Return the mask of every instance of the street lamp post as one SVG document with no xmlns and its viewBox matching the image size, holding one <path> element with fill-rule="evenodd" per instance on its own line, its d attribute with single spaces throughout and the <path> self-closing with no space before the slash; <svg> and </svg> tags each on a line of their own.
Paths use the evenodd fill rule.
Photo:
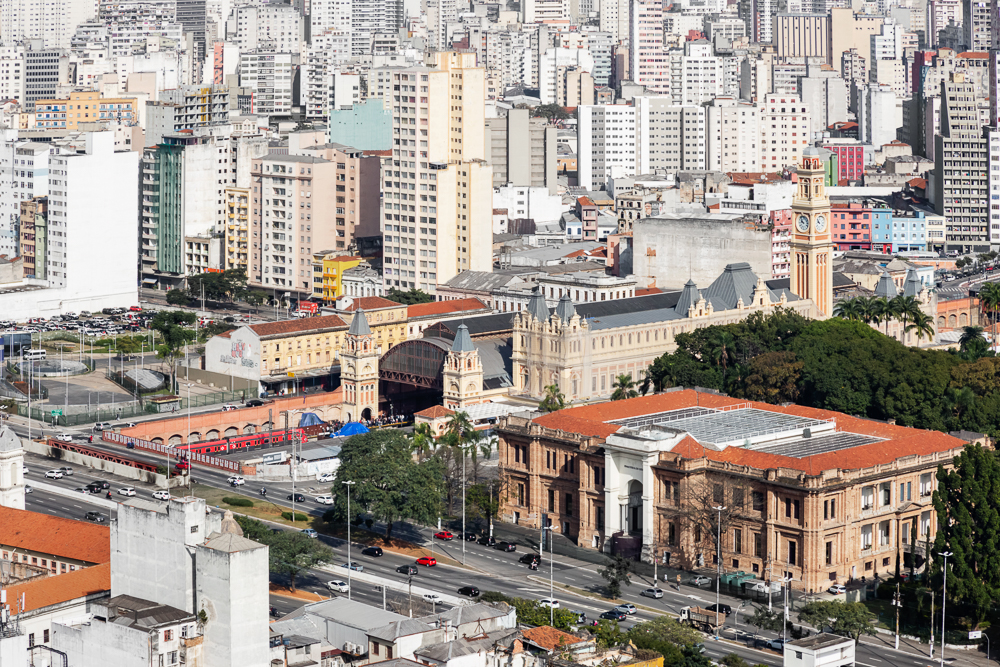
<svg viewBox="0 0 1000 667">
<path fill-rule="evenodd" d="M 356 482 L 352 480 L 346 480 L 342 482 L 347 488 L 347 498 L 348 502 L 347 513 L 348 537 L 347 543 L 348 565 L 348 599 L 351 600 L 351 573 L 352 569 L 351 552 L 351 522 L 350 499 L 350 489 Z M 294 519 L 294 512 L 293 514 L 293 521 Z"/>
<path fill-rule="evenodd" d="M 721 539 L 721 514 L 727 507 L 720 505 L 713 508 L 718 513 L 717 536 L 717 558 L 716 605 L 716 615 L 718 613 L 720 602 L 720 595 L 722 566 Z M 715 640 L 719 639 L 718 623 L 716 623 Z"/>
<path fill-rule="evenodd" d="M 552 532 L 554 528 L 553 524 L 542 528 L 544 537 L 544 531 L 549 531 L 550 550 L 550 602 L 549 606 L 550 612 L 550 625 L 554 625 L 554 613 L 553 606 L 554 600 L 553 577 L 553 555 Z M 544 549 L 544 543 L 540 546 Z"/>
<path fill-rule="evenodd" d="M 188 414 L 187 425 L 187 442 L 190 446 L 191 440 L 191 399 L 190 390 L 192 386 L 192 383 L 186 383 L 187 391 L 187 410 Z M 188 461 L 189 465 L 188 470 L 188 487 L 191 488 L 191 480 L 193 473 L 193 451 L 189 446 L 188 451 Z"/>
<path fill-rule="evenodd" d="M 947 561 L 948 557 L 952 556 L 953 552 L 944 551 L 938 554 L 944 558 L 943 567 L 943 583 L 942 606 L 941 640 L 940 663 L 941 667 L 944 667 L 944 653 L 946 642 L 945 630 L 946 608 L 947 576 Z"/>
</svg>

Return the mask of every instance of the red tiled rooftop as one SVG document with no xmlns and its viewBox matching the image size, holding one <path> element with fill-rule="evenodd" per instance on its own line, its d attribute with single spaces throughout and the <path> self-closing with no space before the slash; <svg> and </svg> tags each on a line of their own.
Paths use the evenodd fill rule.
<svg viewBox="0 0 1000 667">
<path fill-rule="evenodd" d="M 251 325 L 248 327 L 260 337 L 276 335 L 285 335 L 308 332 L 309 331 L 327 329 L 346 328 L 347 324 L 338 315 L 327 315 L 329 316 L 310 317 Z"/>
<path fill-rule="evenodd" d="M 714 408 L 745 404 L 756 409 L 806 417 L 819 420 L 835 420 L 837 430 L 878 437 L 881 441 L 846 449 L 798 458 L 750 450 L 733 446 L 720 451 L 706 449 L 690 436 L 674 447 L 673 452 L 687 458 L 706 458 L 760 469 L 786 468 L 814 474 L 831 469 L 858 469 L 891 462 L 901 457 L 913 455 L 924 455 L 961 448 L 965 442 L 941 432 L 917 429 L 853 417 L 842 413 L 796 405 L 784 407 L 687 390 L 566 409 L 541 416 L 532 420 L 546 427 L 605 439 L 621 427 L 609 421 L 696 406 Z"/>
<path fill-rule="evenodd" d="M 640 288 L 635 290 L 635 296 L 643 296 L 661 293 L 663 291 L 658 288 L 654 287 L 649 287 L 647 288 Z"/>
<path fill-rule="evenodd" d="M 48 607 L 80 598 L 91 594 L 102 593 L 110 590 L 110 561 L 101 564 L 84 568 L 58 575 L 42 577 L 6 587 L 8 605 L 24 593 L 26 612 Z"/>
<path fill-rule="evenodd" d="M 759 183 L 775 182 L 783 180 L 781 173 L 771 172 L 728 172 L 726 175 L 731 178 L 733 183 L 739 185 L 751 185 Z"/>
<path fill-rule="evenodd" d="M 419 416 L 424 418 L 433 419 L 443 417 L 448 417 L 456 413 L 452 410 L 440 405 L 435 405 L 413 414 L 415 416 Z"/>
<path fill-rule="evenodd" d="M 557 629 L 550 626 L 540 626 L 522 631 L 523 636 L 528 640 L 537 645 L 551 651 L 559 648 L 587 642 L 592 640 L 586 639 L 582 639 L 576 636 Z"/>
<path fill-rule="evenodd" d="M 491 310 L 484 302 L 477 298 L 466 298 L 462 299 L 440 301 L 418 304 L 408 306 L 408 318 L 415 318 L 454 313 L 487 310 Z"/>
<path fill-rule="evenodd" d="M 404 305 L 381 297 L 354 297 L 351 305 L 343 309 L 344 312 L 355 312 L 359 307 L 367 311 L 372 310 L 376 310 L 385 308 L 400 307 Z"/>
<path fill-rule="evenodd" d="M 10 547 L 27 550 L 90 563 L 104 563 L 110 561 L 110 532 L 108 527 L 86 522 L 0 506 L 0 544 Z"/>
</svg>

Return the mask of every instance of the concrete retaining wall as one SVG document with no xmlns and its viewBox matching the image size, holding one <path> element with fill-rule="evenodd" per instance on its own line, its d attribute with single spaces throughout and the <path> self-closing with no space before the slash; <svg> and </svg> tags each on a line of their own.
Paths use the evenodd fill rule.
<svg viewBox="0 0 1000 667">
<path fill-rule="evenodd" d="M 118 463 L 74 452 L 50 447 L 44 444 L 22 439 L 23 446 L 26 451 L 37 454 L 68 464 L 73 464 L 104 472 L 123 478 L 152 484 L 162 488 L 166 482 L 169 488 L 177 487 L 186 485 L 186 477 L 171 477 L 168 482 L 165 475 L 135 468 Z M 58 467 L 54 462 L 52 467 Z"/>
<path fill-rule="evenodd" d="M 31 486 L 36 489 L 48 492 L 69 499 L 80 500 L 81 493 L 67 488 L 57 486 L 43 482 L 32 481 Z M 118 503 L 96 494 L 87 494 L 85 497 L 86 502 L 109 510 L 118 510 Z"/>
<path fill-rule="evenodd" d="M 405 581 L 387 578 L 365 572 L 352 571 L 350 577 L 352 585 L 360 582 L 378 586 L 384 586 L 389 590 L 397 591 L 405 594 L 411 590 Z M 425 593 L 433 593 L 439 595 L 442 601 L 455 606 L 465 606 L 475 603 L 475 600 L 454 595 L 424 587 L 419 585 L 420 578 L 418 573 L 413 579 L 412 593 L 415 598 L 422 598 Z M 346 582 L 348 578 L 347 568 L 336 566 L 323 565 L 318 568 L 331 574 L 330 580 L 341 580 Z M 422 566 L 416 566 L 420 570 L 426 569 Z"/>
</svg>

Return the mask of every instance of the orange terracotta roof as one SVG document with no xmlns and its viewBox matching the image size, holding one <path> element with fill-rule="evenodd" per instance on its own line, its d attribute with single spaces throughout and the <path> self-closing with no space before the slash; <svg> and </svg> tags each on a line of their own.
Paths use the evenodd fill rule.
<svg viewBox="0 0 1000 667">
<path fill-rule="evenodd" d="M 731 178 L 733 184 L 742 185 L 751 185 L 759 183 L 777 182 L 783 180 L 781 173 L 771 172 L 728 172 L 726 175 Z"/>
<path fill-rule="evenodd" d="M 108 527 L 86 522 L 0 506 L 0 544 L 8 546 L 90 563 L 103 563 L 110 561 L 110 532 Z"/>
<path fill-rule="evenodd" d="M 23 593 L 25 598 L 25 612 L 41 609 L 97 593 L 102 593 L 110 590 L 110 561 L 100 564 L 57 575 L 30 580 L 24 583 L 6 587 L 8 605 L 13 605 L 13 601 Z"/>
<path fill-rule="evenodd" d="M 657 294 L 663 292 L 659 288 L 653 287 L 644 288 L 636 289 L 634 295 L 638 297 L 639 296 L 644 296 L 653 294 Z"/>
<path fill-rule="evenodd" d="M 392 155 L 391 149 L 381 150 L 369 149 L 371 150 L 364 150 L 363 153 L 369 156 L 388 157 Z"/>
<path fill-rule="evenodd" d="M 447 417 L 455 414 L 453 410 L 447 408 L 441 405 L 435 405 L 413 414 L 422 417 L 432 419 L 443 417 Z"/>
<path fill-rule="evenodd" d="M 522 635 L 527 639 L 533 643 L 549 650 L 555 650 L 562 647 L 583 643 L 590 641 L 562 631 L 550 626 L 540 626 L 522 631 Z"/>
<path fill-rule="evenodd" d="M 503 215 L 508 214 L 508 209 L 506 208 L 494 208 L 492 209 L 493 215 Z"/>
<path fill-rule="evenodd" d="M 593 200 L 589 197 L 585 196 L 580 196 L 577 201 L 581 206 L 594 206 L 596 205 Z"/>
<path fill-rule="evenodd" d="M 408 306 L 408 318 L 416 318 L 463 312 L 487 310 L 488 311 L 493 310 L 478 298 L 466 298 L 463 299 L 440 301 L 412 305 Z"/>
<path fill-rule="evenodd" d="M 336 314 L 324 316 L 301 318 L 252 325 L 248 327 L 260 337 L 279 335 L 286 335 L 307 332 L 312 330 L 346 328 L 348 324 Z"/>
<path fill-rule="evenodd" d="M 400 307 L 404 305 L 381 297 L 353 297 L 353 301 L 351 305 L 344 309 L 344 312 L 354 312 L 360 307 L 367 311 L 395 307 Z"/>
<path fill-rule="evenodd" d="M 549 428 L 603 438 L 618 431 L 619 426 L 608 421 L 696 406 L 714 408 L 743 404 L 757 409 L 823 420 L 835 420 L 838 430 L 884 438 L 880 441 L 847 449 L 796 458 L 733 447 L 720 451 L 707 449 L 690 436 L 674 447 L 673 452 L 687 458 L 705 458 L 763 469 L 774 468 L 787 468 L 815 474 L 832 469 L 858 469 L 891 462 L 903 456 L 932 454 L 962 447 L 965 442 L 941 432 L 916 429 L 853 417 L 842 413 L 796 405 L 784 407 L 686 390 L 566 409 L 538 417 L 533 421 Z"/>
<path fill-rule="evenodd" d="M 963 52 L 956 55 L 957 58 L 972 59 L 984 59 L 988 58 L 988 52 L 973 52 Z"/>
<path fill-rule="evenodd" d="M 920 178 L 914 178 L 906 182 L 907 184 L 913 187 L 921 189 L 926 189 L 927 185 L 926 179 Z"/>
</svg>

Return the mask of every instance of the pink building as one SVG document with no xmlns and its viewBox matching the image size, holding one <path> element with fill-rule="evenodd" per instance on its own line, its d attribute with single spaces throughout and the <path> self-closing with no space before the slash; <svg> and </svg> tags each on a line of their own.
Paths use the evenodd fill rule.
<svg viewBox="0 0 1000 667">
<path fill-rule="evenodd" d="M 833 241 L 839 250 L 872 250 L 872 209 L 857 202 L 852 202 L 845 204 L 831 204 L 831 230 Z"/>
<path fill-rule="evenodd" d="M 837 156 L 838 168 L 836 183 L 846 180 L 862 180 L 864 173 L 864 153 L 862 145 L 848 145 L 831 143 L 820 145 L 821 148 L 831 151 Z"/>
<path fill-rule="evenodd" d="M 790 277 L 790 239 L 792 231 L 792 224 L 793 218 L 791 209 L 773 210 L 768 217 L 773 226 L 772 231 L 772 278 L 783 278 Z"/>
</svg>

